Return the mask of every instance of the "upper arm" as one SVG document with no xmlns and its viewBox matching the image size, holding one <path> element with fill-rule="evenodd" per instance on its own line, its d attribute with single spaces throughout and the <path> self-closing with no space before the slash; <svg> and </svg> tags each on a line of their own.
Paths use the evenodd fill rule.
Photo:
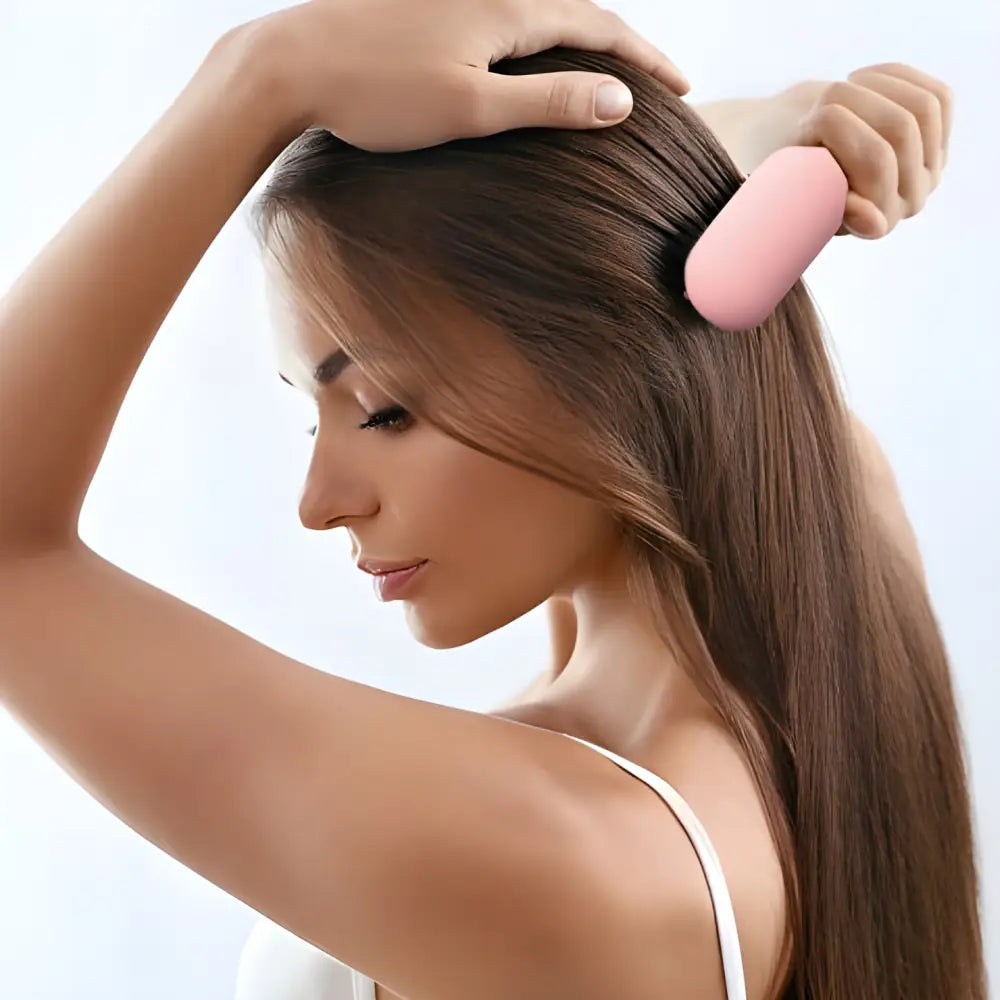
<svg viewBox="0 0 1000 1000">
<path fill-rule="evenodd" d="M 891 539 L 912 567 L 926 588 L 926 577 L 915 533 L 904 508 L 897 481 L 889 461 L 876 436 L 855 414 L 850 412 L 851 425 L 861 461 L 866 494 L 876 515 Z"/>
<path fill-rule="evenodd" d="M 72 777 L 126 824 L 188 867 L 306 941 L 407 997 L 457 1000 L 542 996 L 552 984 L 547 977 L 571 973 L 576 931 L 605 910 L 595 841 L 573 763 L 583 751 L 561 736 L 489 716 L 404 697 L 311 668 L 268 647 L 111 564 L 82 545 L 0 563 L 0 695 L 5 706 Z"/>
</svg>

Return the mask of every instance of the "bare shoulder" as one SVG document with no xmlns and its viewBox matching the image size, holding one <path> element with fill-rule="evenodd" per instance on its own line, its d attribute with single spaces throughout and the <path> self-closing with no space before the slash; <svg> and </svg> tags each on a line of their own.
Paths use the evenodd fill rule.
<svg viewBox="0 0 1000 1000">
<path fill-rule="evenodd" d="M 589 803 L 591 865 L 600 878 L 604 900 L 613 899 L 614 919 L 578 927 L 577 951 L 588 956 L 590 982 L 605 982 L 610 992 L 639 997 L 674 996 L 726 997 L 715 912 L 701 862 L 682 824 L 652 787 L 593 750 L 569 739 L 573 796 Z M 693 720 L 647 753 L 637 752 L 627 758 L 663 778 L 680 793 L 705 828 L 720 859 L 736 918 L 749 1000 L 773 1000 L 787 968 L 787 920 L 783 879 L 778 856 L 752 776 L 736 741 L 717 724 Z M 573 727 L 540 705 L 512 705 L 492 715 L 569 734 Z"/>
<path fill-rule="evenodd" d="M 751 771 L 736 740 L 717 723 L 694 722 L 678 729 L 648 761 L 636 761 L 664 779 L 680 794 L 702 824 L 718 855 L 735 915 L 748 1000 L 772 1000 L 787 970 L 788 924 L 784 880 L 777 851 Z M 660 940 L 659 956 L 648 973 L 664 995 L 726 996 L 715 911 L 702 864 L 684 828 L 659 795 L 640 780 L 626 786 L 633 808 L 619 811 L 622 828 L 622 883 L 636 887 L 640 914 L 646 906 L 646 955 L 657 955 L 656 942 Z M 668 951 L 661 945 L 666 939 L 679 944 Z"/>
</svg>

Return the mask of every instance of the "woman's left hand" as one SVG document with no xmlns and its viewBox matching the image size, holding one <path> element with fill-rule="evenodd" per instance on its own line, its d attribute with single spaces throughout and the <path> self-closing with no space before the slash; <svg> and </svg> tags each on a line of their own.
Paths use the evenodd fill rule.
<svg viewBox="0 0 1000 1000">
<path fill-rule="evenodd" d="M 369 151 L 392 152 L 425 148 L 458 138 L 474 138 L 521 127 L 592 129 L 619 123 L 631 113 L 632 103 L 625 85 L 604 74 L 575 71 L 522 75 L 489 73 L 489 65 L 507 57 L 521 57 L 557 46 L 614 54 L 683 95 L 690 89 L 687 81 L 667 57 L 614 13 L 584 0 L 366 0 L 308 0 L 235 28 L 253 33 L 281 64 L 295 107 L 289 112 L 298 128 L 324 127 L 350 144 Z M 616 83 L 625 90 L 627 103 L 601 114 L 602 83 Z"/>
<path fill-rule="evenodd" d="M 821 145 L 829 149 L 848 178 L 849 187 L 843 224 L 837 234 L 877 239 L 892 231 L 901 219 L 917 215 L 938 183 L 945 164 L 952 121 L 953 95 L 946 83 L 901 62 L 866 66 L 850 73 L 845 81 L 804 81 L 769 99 L 746 141 L 752 146 L 754 164 L 760 164 L 771 152 L 788 145 Z"/>
</svg>

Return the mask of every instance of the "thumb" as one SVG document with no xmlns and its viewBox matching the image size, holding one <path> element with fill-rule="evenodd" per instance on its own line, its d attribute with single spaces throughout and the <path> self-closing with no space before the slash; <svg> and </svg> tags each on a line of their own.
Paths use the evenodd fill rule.
<svg viewBox="0 0 1000 1000">
<path fill-rule="evenodd" d="M 513 76 L 497 73 L 479 74 L 484 78 L 480 85 L 474 122 L 470 126 L 478 137 L 520 127 L 548 127 L 572 129 L 588 129 L 604 127 L 624 121 L 632 111 L 633 101 L 630 89 L 612 77 L 581 71 L 565 71 L 529 75 Z"/>
<path fill-rule="evenodd" d="M 887 234 L 889 230 L 888 222 L 883 212 L 871 201 L 850 190 L 847 197 L 841 228 L 836 235 L 849 234 L 864 239 L 877 239 Z"/>
</svg>

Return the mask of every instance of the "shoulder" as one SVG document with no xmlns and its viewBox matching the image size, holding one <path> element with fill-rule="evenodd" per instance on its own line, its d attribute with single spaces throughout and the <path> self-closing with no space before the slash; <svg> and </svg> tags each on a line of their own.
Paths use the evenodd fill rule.
<svg viewBox="0 0 1000 1000">
<path fill-rule="evenodd" d="M 610 983 L 617 968 L 619 985 L 624 969 L 636 995 L 726 997 L 715 908 L 702 864 L 683 823 L 651 786 L 606 760 L 618 775 L 608 772 L 602 793 L 607 861 L 603 866 L 607 895 L 619 892 L 614 908 L 623 924 L 608 954 Z M 748 768 L 733 740 L 712 726 L 697 726 L 671 740 L 644 759 L 630 758 L 670 784 L 681 796 L 705 830 L 718 857 L 735 915 L 748 1000 L 770 1000 L 784 974 L 788 928 L 783 874 L 761 802 Z"/>
<path fill-rule="evenodd" d="M 588 870 L 588 889 L 598 906 L 579 905 L 567 941 L 588 968 L 578 969 L 594 994 L 621 995 L 699 996 L 724 1000 L 726 995 L 715 910 L 701 861 L 683 824 L 652 786 L 592 749 L 566 738 L 548 748 L 559 753 L 560 763 L 549 762 L 561 775 L 567 795 L 581 804 L 579 863 Z M 663 779 L 679 793 L 704 828 L 720 861 L 738 929 L 748 1000 L 771 1000 L 787 966 L 788 929 L 783 872 L 754 780 L 737 741 L 716 722 L 694 719 L 679 726 L 656 746 L 620 754 Z M 512 706 L 489 714 L 539 729 L 570 734 L 570 720 L 549 707 L 537 703 Z"/>
</svg>

